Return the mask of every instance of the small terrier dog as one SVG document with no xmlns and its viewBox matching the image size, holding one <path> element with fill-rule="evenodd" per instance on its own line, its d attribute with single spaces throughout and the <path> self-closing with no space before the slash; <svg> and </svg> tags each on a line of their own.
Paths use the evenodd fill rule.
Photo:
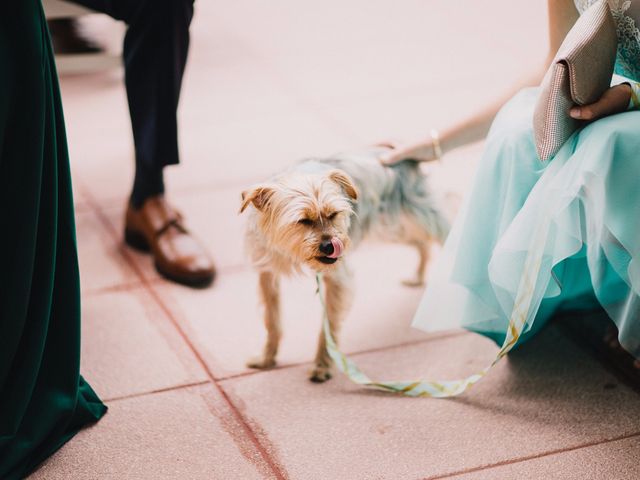
<svg viewBox="0 0 640 480">
<path fill-rule="evenodd" d="M 359 154 L 340 154 L 328 158 L 304 160 L 267 181 L 243 192 L 240 213 L 251 207 L 246 236 L 246 242 L 254 267 L 259 271 L 259 288 L 263 305 L 267 339 L 262 355 L 247 364 L 252 368 L 265 369 L 275 366 L 281 334 L 279 292 L 279 276 L 302 272 L 304 266 L 323 274 L 326 296 L 326 307 L 331 332 L 336 342 L 339 328 L 351 305 L 353 294 L 352 276 L 344 256 L 365 237 L 373 233 L 382 239 L 412 245 L 419 252 L 419 262 L 414 278 L 403 283 L 410 286 L 423 286 L 431 241 L 442 243 L 449 231 L 449 223 L 436 204 L 417 162 L 406 160 L 390 167 L 383 166 L 378 160 L 383 148 L 376 148 Z M 314 367 L 309 378 L 315 382 L 323 382 L 331 378 L 331 362 L 321 329 Z"/>
</svg>

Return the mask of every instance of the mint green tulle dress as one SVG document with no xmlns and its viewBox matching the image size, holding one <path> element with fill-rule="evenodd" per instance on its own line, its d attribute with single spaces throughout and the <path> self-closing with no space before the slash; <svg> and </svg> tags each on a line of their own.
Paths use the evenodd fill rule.
<svg viewBox="0 0 640 480">
<path fill-rule="evenodd" d="M 620 344 L 636 358 L 640 358 L 640 111 L 632 110 L 595 121 L 573 135 L 551 161 L 543 163 L 538 159 L 533 138 L 533 111 L 540 89 L 532 88 L 521 91 L 502 108 L 492 125 L 474 183 L 433 271 L 424 297 L 414 318 L 414 326 L 428 331 L 463 326 L 502 343 L 521 280 L 525 278 L 526 258 L 537 232 L 544 228 L 544 248 L 540 270 L 532 285 L 533 297 L 527 313 L 523 341 L 535 334 L 558 310 L 604 308 L 618 328 Z M 616 73 L 636 82 L 640 80 L 640 33 L 634 19 L 639 17 L 640 1 L 609 0 L 617 24 L 619 41 Z M 581 13 L 595 0 L 577 0 L 576 5 Z"/>
</svg>

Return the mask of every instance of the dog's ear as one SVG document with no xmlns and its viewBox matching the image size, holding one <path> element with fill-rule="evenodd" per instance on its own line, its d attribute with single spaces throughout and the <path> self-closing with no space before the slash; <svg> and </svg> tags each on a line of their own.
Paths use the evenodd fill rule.
<svg viewBox="0 0 640 480">
<path fill-rule="evenodd" d="M 275 190 L 272 186 L 264 185 L 259 185 L 242 192 L 242 203 L 240 209 L 240 214 L 252 203 L 257 210 L 262 211 L 264 210 L 268 202 Z"/>
<path fill-rule="evenodd" d="M 349 197 L 353 200 L 357 200 L 358 196 L 358 191 L 353 181 L 345 172 L 341 170 L 336 169 L 330 171 L 328 177 L 333 181 L 338 184 Z"/>
</svg>

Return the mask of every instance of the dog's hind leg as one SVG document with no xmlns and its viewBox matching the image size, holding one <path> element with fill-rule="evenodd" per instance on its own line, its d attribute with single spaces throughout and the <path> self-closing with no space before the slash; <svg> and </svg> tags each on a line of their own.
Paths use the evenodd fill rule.
<svg viewBox="0 0 640 480">
<path fill-rule="evenodd" d="M 410 211 L 403 213 L 397 226 L 396 232 L 395 241 L 414 247 L 418 254 L 418 264 L 414 276 L 409 279 L 402 281 L 403 285 L 411 287 L 420 287 L 424 285 L 425 281 L 426 268 L 430 257 L 430 248 L 433 240 L 432 235 L 422 219 Z"/>
<path fill-rule="evenodd" d="M 251 368 L 266 369 L 275 366 L 278 349 L 281 336 L 280 311 L 279 284 L 279 277 L 275 273 L 268 271 L 261 271 L 259 277 L 259 288 L 261 300 L 264 308 L 264 321 L 267 333 L 267 338 L 263 353 L 262 355 L 248 362 L 247 366 Z"/>
<path fill-rule="evenodd" d="M 353 298 L 353 277 L 342 259 L 342 264 L 335 270 L 329 273 L 324 274 L 325 296 L 326 311 L 328 318 L 332 337 L 338 344 L 338 338 L 340 327 L 352 304 Z M 324 331 L 321 329 L 318 345 L 314 368 L 310 375 L 310 380 L 318 383 L 323 382 L 331 378 L 331 371 L 332 361 L 328 353 L 325 340 Z"/>
<path fill-rule="evenodd" d="M 426 237 L 415 239 L 408 242 L 408 243 L 416 248 L 419 256 L 419 260 L 415 275 L 414 277 L 403 281 L 402 284 L 409 287 L 422 287 L 425 283 L 426 266 L 429 260 L 430 247 L 431 241 Z"/>
</svg>

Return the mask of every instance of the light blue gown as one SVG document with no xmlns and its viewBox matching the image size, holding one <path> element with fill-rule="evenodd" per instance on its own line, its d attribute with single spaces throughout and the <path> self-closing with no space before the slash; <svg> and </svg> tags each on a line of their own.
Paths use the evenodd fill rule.
<svg viewBox="0 0 640 480">
<path fill-rule="evenodd" d="M 541 163 L 536 153 L 533 135 L 533 111 L 540 89 L 535 88 L 522 90 L 502 108 L 492 125 L 473 185 L 431 276 L 425 295 L 414 318 L 414 326 L 428 331 L 461 326 L 488 336 L 502 344 L 520 283 L 526 272 L 525 260 L 533 239 L 544 225 L 544 253 L 540 270 L 533 285 L 533 297 L 522 342 L 539 331 L 553 314 L 563 309 L 590 309 L 602 306 L 617 325 L 621 346 L 640 359 L 640 111 L 632 110 L 595 121 L 573 135 L 550 162 Z M 640 1 L 608 0 L 618 27 L 619 45 L 615 72 L 636 82 L 640 80 L 640 33 L 633 18 L 639 18 Z M 596 0 L 576 0 L 576 5 L 581 13 Z"/>
</svg>

